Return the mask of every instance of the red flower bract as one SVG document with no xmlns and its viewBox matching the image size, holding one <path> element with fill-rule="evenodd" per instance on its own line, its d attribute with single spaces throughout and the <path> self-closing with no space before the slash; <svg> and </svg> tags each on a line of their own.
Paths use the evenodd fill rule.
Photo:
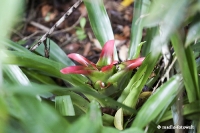
<svg viewBox="0 0 200 133">
<path fill-rule="evenodd" d="M 145 58 L 143 56 L 142 58 L 138 58 L 133 60 L 129 60 L 122 63 L 125 64 L 127 69 L 132 70 L 140 66 Z"/>
<path fill-rule="evenodd" d="M 95 69 L 97 69 L 95 64 L 92 62 L 88 60 L 84 57 L 78 54 L 74 53 L 68 55 L 69 58 L 74 60 L 84 66 L 91 66 Z"/>
<path fill-rule="evenodd" d="M 114 40 L 107 41 L 103 48 L 98 61 L 97 64 L 95 64 L 92 62 L 88 60 L 84 57 L 78 54 L 74 53 L 68 55 L 69 58 L 72 59 L 81 64 L 82 65 L 74 66 L 70 66 L 63 69 L 60 72 L 64 74 L 77 74 L 90 75 L 95 72 L 101 72 L 106 73 L 110 70 L 113 70 L 114 65 L 118 64 L 118 61 L 114 61 L 113 55 L 114 45 Z M 121 63 L 121 64 L 125 65 L 125 69 L 130 70 L 135 69 L 135 68 L 140 66 L 142 63 L 144 59 L 145 58 L 136 58 L 138 59 L 130 60 L 126 61 Z"/>
<path fill-rule="evenodd" d="M 80 74 L 87 75 L 91 74 L 94 70 L 91 70 L 84 66 L 69 66 L 71 67 L 67 67 L 59 71 L 62 73 L 65 74 Z"/>
</svg>

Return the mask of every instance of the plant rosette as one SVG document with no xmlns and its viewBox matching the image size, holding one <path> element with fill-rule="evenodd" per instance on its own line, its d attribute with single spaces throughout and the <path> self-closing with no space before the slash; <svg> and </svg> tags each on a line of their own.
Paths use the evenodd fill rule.
<svg viewBox="0 0 200 133">
<path fill-rule="evenodd" d="M 115 60 L 114 59 L 114 54 L 113 56 L 114 50 L 114 40 L 108 40 L 110 41 L 106 42 L 101 52 L 100 57 L 97 63 L 96 64 L 90 61 L 81 55 L 74 53 L 69 54 L 68 57 L 73 60 L 79 63 L 80 63 L 80 65 L 72 66 L 67 67 L 60 70 L 61 73 L 66 74 L 81 74 L 87 76 L 90 81 L 89 85 L 94 89 L 98 91 L 107 95 L 110 95 L 118 92 L 119 90 L 116 84 L 120 79 L 121 78 L 132 72 L 132 70 L 140 66 L 145 58 L 143 57 L 131 60 L 129 60 L 119 63 L 119 61 Z"/>
</svg>

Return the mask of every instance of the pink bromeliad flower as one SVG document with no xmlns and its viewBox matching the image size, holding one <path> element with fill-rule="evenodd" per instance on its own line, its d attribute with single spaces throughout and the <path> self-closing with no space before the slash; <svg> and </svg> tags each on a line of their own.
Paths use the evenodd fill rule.
<svg viewBox="0 0 200 133">
<path fill-rule="evenodd" d="M 114 40 L 109 40 L 111 41 L 106 42 L 103 48 L 98 61 L 96 64 L 90 61 L 84 57 L 78 54 L 74 53 L 68 55 L 69 58 L 76 61 L 76 62 L 80 63 L 80 65 L 74 66 L 70 66 L 62 69 L 62 70 L 59 71 L 64 74 L 82 74 L 90 78 L 93 83 L 100 83 L 101 88 L 106 88 L 111 84 L 113 83 L 108 83 L 107 82 L 109 78 L 110 77 L 115 74 L 119 71 L 125 70 L 126 71 L 132 70 L 140 66 L 142 63 L 144 59 L 143 57 L 132 60 L 130 60 L 120 63 L 116 60 L 114 60 L 114 54 L 113 56 L 114 46 Z M 119 66 L 123 66 L 122 69 L 118 69 L 117 65 Z M 107 83 L 106 87 L 104 84 L 104 83 Z"/>
</svg>

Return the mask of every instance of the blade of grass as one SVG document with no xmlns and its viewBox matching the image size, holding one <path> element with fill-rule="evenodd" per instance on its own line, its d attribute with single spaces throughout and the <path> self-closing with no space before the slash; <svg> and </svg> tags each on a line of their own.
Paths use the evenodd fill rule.
<svg viewBox="0 0 200 133">
<path fill-rule="evenodd" d="M 30 83 L 29 79 L 27 77 L 18 66 L 14 65 L 3 65 L 3 69 L 5 73 L 12 82 L 13 83 L 21 85 L 29 85 Z"/>
<path fill-rule="evenodd" d="M 102 120 L 101 113 L 99 108 L 99 104 L 97 102 L 93 101 L 92 101 L 89 107 L 89 110 L 86 116 L 84 116 L 72 125 L 67 131 L 69 133 L 81 132 L 82 133 L 92 133 L 101 132 L 102 128 Z M 91 125 L 91 124 L 89 124 L 87 123 L 92 123 L 92 128 Z"/>
<path fill-rule="evenodd" d="M 127 105 L 131 105 L 131 107 L 135 107 L 139 96 L 143 88 L 149 77 L 155 66 L 160 55 L 158 52 L 157 55 L 155 55 L 151 54 L 147 56 L 143 62 L 143 63 L 138 70 L 135 75 L 134 75 L 129 83 L 118 99 L 118 101 L 125 103 Z M 137 83 L 137 87 L 135 86 Z M 131 101 L 129 100 L 132 99 Z"/>
<path fill-rule="evenodd" d="M 138 113 L 133 123 L 132 122 L 132 127 L 136 127 L 141 129 L 143 128 L 150 122 L 157 117 L 162 110 L 172 102 L 180 90 L 181 89 L 180 84 L 181 86 L 181 78 L 179 75 L 175 75 L 177 76 L 174 76 L 168 81 L 160 87 L 157 90 L 146 102 L 142 107 Z"/>
<path fill-rule="evenodd" d="M 65 95 L 63 96 L 56 96 L 55 101 L 55 108 L 64 116 L 75 116 L 75 113 L 74 108 L 72 103 L 71 98 L 69 95 Z"/>
<path fill-rule="evenodd" d="M 26 73 L 26 75 L 29 79 L 30 80 L 33 82 L 33 81 L 40 82 L 45 84 L 49 84 L 56 85 L 55 81 L 50 77 L 46 75 L 42 74 L 32 70 L 28 70 L 24 68 L 21 68 L 24 73 L 25 75 Z"/>
<path fill-rule="evenodd" d="M 199 22 L 197 23 L 196 23 L 190 27 L 190 28 L 187 35 L 186 40 L 185 47 L 188 47 L 191 43 L 196 41 L 196 40 L 200 38 L 200 22 Z"/>
<path fill-rule="evenodd" d="M 80 75 L 64 75 L 60 73 L 60 70 L 66 66 L 62 64 L 45 58 L 37 55 L 31 54 L 33 53 L 28 53 L 13 51 L 11 52 L 7 51 L 8 54 L 6 55 L 4 63 L 7 64 L 13 64 L 26 67 L 33 68 L 37 70 L 39 70 L 46 73 L 51 76 L 55 77 L 60 78 L 70 83 L 75 86 L 80 85 L 85 85 L 85 83 L 87 80 L 86 78 Z"/>
<path fill-rule="evenodd" d="M 50 92 L 54 93 L 52 94 L 60 95 L 67 94 L 65 95 L 70 95 L 72 99 L 72 101 L 74 101 L 73 96 L 69 93 L 67 92 L 66 94 L 66 91 L 71 91 L 80 92 L 84 94 L 90 95 L 94 97 L 99 101 L 103 103 L 103 105 L 108 106 L 106 107 L 111 107 L 115 108 L 117 107 L 121 107 L 131 112 L 136 113 L 136 110 L 126 106 L 125 105 L 118 102 L 115 102 L 117 101 L 110 98 L 105 95 L 99 94 L 87 88 L 87 86 L 82 86 L 70 88 L 65 88 L 57 86 L 51 85 L 44 85 L 34 84 L 35 88 L 38 88 L 37 91 L 41 93 Z M 88 105 L 86 104 L 82 107 L 86 107 Z M 24 93 L 27 91 L 32 91 L 30 90 L 25 90 Z M 39 88 L 43 88 L 43 90 L 39 89 Z M 30 88 L 31 88 L 31 86 L 27 86 Z M 81 103 L 81 100 L 77 100 L 80 101 Z M 34 93 L 33 91 L 32 93 Z M 36 94 L 38 94 L 37 92 Z"/>
<path fill-rule="evenodd" d="M 46 132 L 51 133 L 56 132 L 60 133 L 64 131 L 68 128 L 70 124 L 58 114 L 55 110 L 55 109 L 48 105 L 44 102 L 39 101 L 36 97 L 37 91 L 41 91 L 41 88 L 37 88 L 30 85 L 30 87 L 25 86 L 31 89 L 25 89 L 20 85 L 11 85 L 9 86 L 3 86 L 6 95 L 3 95 L 3 98 L 6 103 L 7 109 L 8 107 L 9 116 L 9 120 L 11 120 L 7 122 L 13 122 L 11 123 L 7 123 L 11 126 L 9 126 L 12 130 L 16 130 L 16 132 L 20 131 L 20 129 L 27 132 L 31 133 L 36 132 Z M 14 125 L 13 124 L 17 125 L 17 129 Z M 35 122 L 33 125 L 33 121 Z M 13 121 L 16 120 L 17 118 L 17 121 Z M 40 127 L 39 129 L 37 128 Z"/>
<path fill-rule="evenodd" d="M 9 49 L 13 49 L 20 52 L 31 52 L 29 50 L 24 47 L 23 47 L 17 43 L 7 39 L 3 39 L 1 40 L 0 41 L 1 45 L 2 44 Z"/>
<path fill-rule="evenodd" d="M 94 33 L 94 34 L 100 43 L 102 47 L 105 43 L 110 40 L 113 40 L 114 38 L 113 32 L 110 21 L 105 8 L 104 5 L 103 0 L 83 0 L 88 12 L 88 15 L 92 29 Z M 118 60 L 117 52 L 115 46 L 114 51 L 114 59 L 117 60 Z"/>
<path fill-rule="evenodd" d="M 142 130 L 136 127 L 137 128 L 130 128 L 126 130 L 119 132 L 122 133 L 144 133 L 146 132 Z"/>
<path fill-rule="evenodd" d="M 185 15 L 186 6 L 188 2 L 187 0 L 181 0 L 183 1 L 175 0 L 154 0 L 151 5 L 150 8 L 150 9 L 147 15 L 144 19 L 144 25 L 150 27 L 151 27 L 162 24 L 163 25 L 168 26 L 164 28 L 169 28 L 169 30 L 170 30 L 180 24 L 178 23 L 181 22 L 183 19 L 184 13 Z M 168 32 L 164 33 L 164 34 L 168 34 Z M 173 21 L 176 20 L 175 22 Z M 167 29 L 165 30 L 167 31 Z"/>
<path fill-rule="evenodd" d="M 1 117 L 0 124 L 0 132 L 2 132 L 3 133 L 5 130 L 7 126 L 6 120 L 7 122 L 9 118 L 8 109 L 7 111 L 7 106 L 4 99 L 2 95 L 1 96 L 2 93 L 1 94 L 0 92 L 0 108 L 1 106 L 0 115 L 0 119 Z M 0 88 L 0 90 L 2 92 L 1 90 L 3 88 Z"/>
<path fill-rule="evenodd" d="M 172 44 L 174 48 L 179 64 L 180 69 L 183 76 L 184 82 L 186 88 L 187 94 L 190 103 L 191 102 L 192 102 L 198 99 L 199 99 L 200 94 L 199 89 L 198 78 L 196 65 L 193 53 L 192 52 L 190 47 L 189 47 L 185 49 L 182 41 L 178 32 L 171 36 L 171 38 Z"/>
<path fill-rule="evenodd" d="M 143 46 L 142 49 L 141 54 L 143 57 L 147 56 L 150 52 L 151 41 L 158 33 L 157 34 L 158 30 L 158 27 L 153 27 L 155 28 L 149 28 L 147 29 L 147 33 L 145 34 L 147 34 L 144 39 L 146 42 Z"/>
<path fill-rule="evenodd" d="M 108 40 L 113 40 L 114 38 L 113 32 L 112 29 L 109 18 L 108 17 L 106 10 L 104 6 L 103 0 L 83 0 L 88 12 L 88 14 L 91 26 L 96 37 L 99 41 L 102 47 Z"/>
<path fill-rule="evenodd" d="M 199 101 L 195 101 L 191 103 L 187 104 L 184 105 L 182 109 L 183 109 L 182 114 L 187 117 L 188 115 L 188 117 L 194 115 L 194 119 L 196 116 L 197 120 L 199 118 L 200 110 L 200 101 L 198 100 Z M 161 122 L 162 122 L 172 119 L 172 113 L 171 111 L 167 111 L 161 120 Z"/>
<path fill-rule="evenodd" d="M 142 38 L 143 25 L 142 24 L 143 19 L 142 18 L 144 14 L 146 14 L 149 8 L 149 6 L 151 2 L 148 0 L 136 0 L 134 4 L 134 14 L 132 22 L 131 35 L 131 39 L 128 58 L 129 59 L 137 58 L 136 55 L 137 52 L 135 51 L 138 51 L 140 42 Z"/>
</svg>

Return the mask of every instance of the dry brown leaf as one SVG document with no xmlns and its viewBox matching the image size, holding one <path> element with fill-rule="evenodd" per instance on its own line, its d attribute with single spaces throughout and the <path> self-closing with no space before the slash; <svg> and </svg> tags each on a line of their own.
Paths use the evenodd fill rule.
<svg viewBox="0 0 200 133">
<path fill-rule="evenodd" d="M 128 47 L 125 45 L 124 45 L 120 47 L 119 52 L 119 58 L 123 61 L 125 61 L 127 59 L 128 53 Z"/>
<path fill-rule="evenodd" d="M 115 45 L 116 47 L 120 47 L 124 44 L 126 40 L 116 40 L 115 38 Z"/>
<path fill-rule="evenodd" d="M 119 34 L 115 34 L 114 37 L 115 39 L 120 40 L 126 40 L 126 36 L 125 38 L 124 36 Z"/>
<path fill-rule="evenodd" d="M 73 44 L 69 44 L 64 48 L 64 52 L 65 51 L 69 53 L 77 52 L 77 51 L 80 47 L 80 45 L 76 43 L 71 43 Z"/>
<path fill-rule="evenodd" d="M 81 13 L 82 16 L 87 16 L 87 10 L 85 6 L 83 5 L 81 5 L 78 9 Z"/>
<path fill-rule="evenodd" d="M 93 39 L 93 43 L 98 49 L 102 49 L 102 47 L 97 39 Z"/>
<path fill-rule="evenodd" d="M 42 5 L 41 11 L 42 17 L 46 17 L 46 15 L 50 12 L 53 7 L 49 5 L 44 5 L 43 7 Z"/>
<path fill-rule="evenodd" d="M 126 38 L 130 37 L 130 30 L 129 26 L 125 25 L 127 26 L 124 26 L 123 31 L 123 33 Z"/>
<path fill-rule="evenodd" d="M 89 42 L 85 45 L 84 49 L 83 56 L 87 56 L 89 52 L 91 47 L 91 43 Z"/>
<path fill-rule="evenodd" d="M 43 7 L 42 5 L 41 12 L 43 18 L 44 16 L 44 20 L 47 22 L 54 20 L 58 14 L 58 11 L 54 9 L 53 11 L 53 7 L 49 5 L 44 5 Z"/>
</svg>

